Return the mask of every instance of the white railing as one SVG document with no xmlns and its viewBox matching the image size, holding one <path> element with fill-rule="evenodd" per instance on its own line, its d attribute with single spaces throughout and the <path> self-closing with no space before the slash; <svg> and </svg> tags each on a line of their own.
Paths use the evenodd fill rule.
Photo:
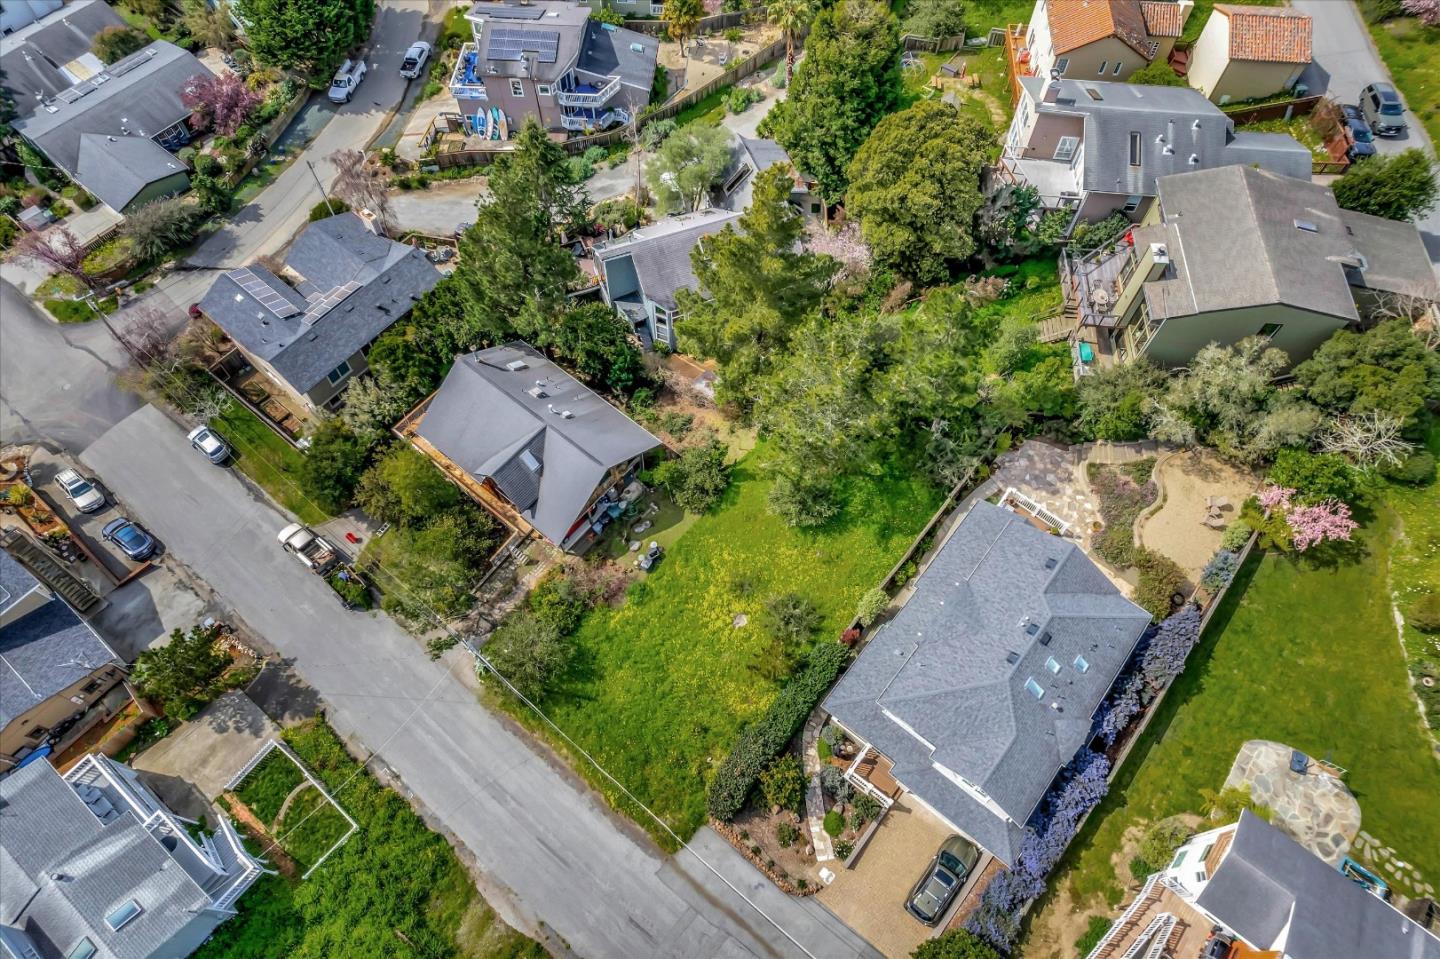
<svg viewBox="0 0 1440 959">
<path fill-rule="evenodd" d="M 478 55 L 478 45 L 472 42 L 466 42 L 461 48 L 449 84 L 450 93 L 460 100 L 487 100 L 482 73 L 483 65 Z M 468 80 L 466 74 L 467 62 L 470 62 L 470 55 L 473 55 L 473 64 Z"/>
<path fill-rule="evenodd" d="M 1121 959 L 1138 959 L 1144 949 L 1146 943 L 1151 941 L 1153 937 L 1157 935 L 1168 919 L 1173 923 L 1174 917 L 1169 914 L 1160 914 L 1154 918 L 1136 938 L 1122 955 Z"/>
<path fill-rule="evenodd" d="M 590 118 L 578 116 L 561 116 L 561 125 L 564 129 L 572 131 L 599 130 L 618 124 L 625 124 L 630 122 L 630 114 L 626 110 L 618 108 L 607 111 L 596 118 Z"/>
<path fill-rule="evenodd" d="M 279 745 L 274 739 L 269 739 L 264 743 L 253 757 L 233 776 L 227 782 L 225 786 L 226 791 L 234 790 L 264 759 L 269 753 Z"/>
<path fill-rule="evenodd" d="M 1148 907 L 1150 897 L 1160 877 L 1160 872 L 1150 876 L 1135 899 L 1110 928 L 1086 957 L 1086 959 L 1098 959 L 1124 932 L 1133 915 Z"/>
<path fill-rule="evenodd" d="M 1159 929 L 1155 931 L 1154 938 L 1143 959 L 1161 959 L 1169 943 L 1169 938 L 1177 923 L 1177 917 L 1170 913 L 1166 913 L 1159 917 L 1163 921 Z"/>
<path fill-rule="evenodd" d="M 872 747 L 867 744 L 846 769 L 844 775 L 849 782 L 862 792 L 877 800 L 881 805 L 883 809 L 888 809 L 895 801 L 876 787 L 856 771 L 860 763 L 870 752 Z M 877 762 L 880 754 L 876 752 Z"/>
<path fill-rule="evenodd" d="M 621 79 L 617 76 L 609 79 L 607 83 L 596 92 L 583 93 L 575 91 L 556 90 L 556 101 L 562 106 L 583 107 L 603 106 L 620 88 Z"/>
<path fill-rule="evenodd" d="M 1002 507 L 1009 508 L 1008 503 L 1013 503 L 1031 514 L 1049 526 L 1059 531 L 1059 535 L 1063 536 L 1067 533 L 1069 524 L 1032 499 L 1018 491 L 1013 487 L 1009 487 L 1001 498 L 1000 503 Z"/>
</svg>

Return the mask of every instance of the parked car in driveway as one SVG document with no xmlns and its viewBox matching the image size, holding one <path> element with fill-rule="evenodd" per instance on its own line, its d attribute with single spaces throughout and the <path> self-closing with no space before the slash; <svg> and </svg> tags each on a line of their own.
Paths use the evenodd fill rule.
<svg viewBox="0 0 1440 959">
<path fill-rule="evenodd" d="M 193 447 L 203 453 L 213 464 L 223 464 L 231 454 L 231 450 L 222 438 L 207 426 L 201 426 L 192 430 L 187 437 Z"/>
<path fill-rule="evenodd" d="M 980 855 L 979 849 L 970 841 L 955 834 L 943 842 L 936 855 L 918 881 L 907 899 L 905 908 L 914 917 L 923 923 L 932 926 L 938 923 L 978 862 Z"/>
<path fill-rule="evenodd" d="M 56 481 L 67 497 L 82 512 L 88 513 L 98 511 L 106 505 L 106 499 L 103 493 L 75 469 L 67 468 L 56 474 Z"/>
<path fill-rule="evenodd" d="M 1406 131 L 1406 123 L 1404 117 L 1405 107 L 1398 93 L 1390 83 L 1378 82 L 1366 86 L 1360 93 L 1359 107 L 1375 135 L 1384 136 L 1398 136 Z"/>
<path fill-rule="evenodd" d="M 102 531 L 102 537 L 105 541 L 113 544 L 134 561 L 143 561 L 153 555 L 156 549 L 156 542 L 152 536 L 136 523 L 124 518 L 118 518 L 107 524 Z"/>
<path fill-rule="evenodd" d="M 419 77 L 430 56 L 431 50 L 430 44 L 424 41 L 417 41 L 407 50 L 401 65 L 400 74 L 403 78 L 412 79 Z"/>
</svg>

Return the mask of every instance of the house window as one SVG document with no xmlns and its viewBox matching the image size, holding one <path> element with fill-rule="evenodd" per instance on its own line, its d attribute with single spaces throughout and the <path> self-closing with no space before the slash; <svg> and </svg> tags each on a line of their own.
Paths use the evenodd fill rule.
<svg viewBox="0 0 1440 959">
<path fill-rule="evenodd" d="M 1267 323 L 1261 327 L 1257 335 L 1263 337 L 1270 339 L 1274 338 L 1282 328 L 1283 324 L 1273 323 Z"/>
<path fill-rule="evenodd" d="M 1079 144 L 1079 138 L 1074 136 L 1062 136 L 1059 140 L 1054 155 L 1054 159 L 1067 162 L 1073 159 Z"/>
<path fill-rule="evenodd" d="M 102 684 L 101 680 L 90 680 L 80 691 L 81 694 L 87 695 L 99 689 Z"/>
<path fill-rule="evenodd" d="M 105 921 L 110 928 L 117 931 L 134 919 L 143 911 L 139 903 L 134 899 L 130 899 L 111 910 L 105 917 Z"/>
<path fill-rule="evenodd" d="M 523 82 L 518 79 L 510 79 L 510 87 L 512 96 L 519 97 L 524 96 Z"/>
<path fill-rule="evenodd" d="M 1073 665 L 1077 672 L 1084 673 L 1088 671 L 1089 665 L 1087 660 L 1082 655 L 1077 655 L 1073 661 Z"/>
<path fill-rule="evenodd" d="M 650 11 L 651 15 L 656 17 L 663 16 L 664 12 L 664 7 L 663 3 L 650 3 Z"/>
<path fill-rule="evenodd" d="M 97 949 L 92 940 L 87 937 L 81 939 L 66 955 L 66 959 L 92 959 L 97 953 Z"/>
<path fill-rule="evenodd" d="M 1098 75 L 1104 76 L 1108 61 L 1102 60 L 1099 67 L 1098 71 Z"/>
<path fill-rule="evenodd" d="M 1129 135 L 1129 165 L 1133 167 L 1139 167 L 1141 164 L 1141 133 L 1132 131 Z"/>
<path fill-rule="evenodd" d="M 348 360 L 343 362 L 334 369 L 328 373 L 326 378 L 331 385 L 335 385 L 351 374 L 351 368 Z"/>
<path fill-rule="evenodd" d="M 1052 657 L 1048 657 L 1046 663 L 1046 668 L 1053 674 L 1058 674 L 1060 669 L 1060 665 L 1056 659 Z"/>
<path fill-rule="evenodd" d="M 1112 75 L 1118 76 L 1122 69 L 1123 65 L 1123 61 L 1116 61 L 1112 71 Z"/>
<path fill-rule="evenodd" d="M 1067 57 L 1060 57 L 1055 61 L 1054 70 L 1063 77 L 1068 68 L 1069 58 Z"/>
<path fill-rule="evenodd" d="M 1028 677 L 1024 685 L 1024 689 L 1037 699 L 1043 698 L 1044 694 L 1044 690 L 1033 677 Z"/>
<path fill-rule="evenodd" d="M 541 96 L 552 96 L 552 87 L 547 84 L 537 84 L 537 93 Z"/>
<path fill-rule="evenodd" d="M 1133 213 L 1136 211 L 1143 200 L 1143 197 L 1138 195 L 1128 195 L 1122 212 L 1129 213 Z"/>
<path fill-rule="evenodd" d="M 1177 853 L 1174 859 L 1170 864 L 1169 869 L 1173 870 L 1178 868 L 1182 863 L 1186 856 L 1186 850 L 1181 848 Z"/>
</svg>

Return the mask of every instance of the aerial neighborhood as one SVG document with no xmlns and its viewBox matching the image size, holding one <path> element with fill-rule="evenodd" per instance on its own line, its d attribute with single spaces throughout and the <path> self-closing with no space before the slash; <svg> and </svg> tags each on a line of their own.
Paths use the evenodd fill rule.
<svg viewBox="0 0 1440 959">
<path fill-rule="evenodd" d="M 7 0 L 0 4 L 0 959 L 791 956 L 818 959 L 1440 959 L 1440 5 L 1428 0 Z"/>
</svg>

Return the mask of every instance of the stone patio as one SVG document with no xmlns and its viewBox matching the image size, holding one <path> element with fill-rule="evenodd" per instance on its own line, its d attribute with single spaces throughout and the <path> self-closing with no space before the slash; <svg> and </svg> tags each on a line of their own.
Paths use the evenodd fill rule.
<svg viewBox="0 0 1440 959">
<path fill-rule="evenodd" d="M 1082 452 L 1086 447 L 1061 448 L 1043 441 L 1031 439 L 997 458 L 992 480 L 1001 492 L 1012 487 L 1069 524 L 1068 537 L 1087 543 L 1091 525 L 1099 520 L 1099 501 L 1090 491 L 1084 479 Z"/>
<path fill-rule="evenodd" d="M 1346 855 L 1360 828 L 1361 816 L 1360 806 L 1343 782 L 1320 762 L 1310 758 L 1306 774 L 1300 774 L 1289 769 L 1293 749 L 1283 743 L 1252 739 L 1242 746 L 1224 783 L 1225 788 L 1249 785 L 1253 800 L 1270 808 L 1274 812 L 1273 824 L 1324 860 L 1337 866 Z"/>
</svg>

